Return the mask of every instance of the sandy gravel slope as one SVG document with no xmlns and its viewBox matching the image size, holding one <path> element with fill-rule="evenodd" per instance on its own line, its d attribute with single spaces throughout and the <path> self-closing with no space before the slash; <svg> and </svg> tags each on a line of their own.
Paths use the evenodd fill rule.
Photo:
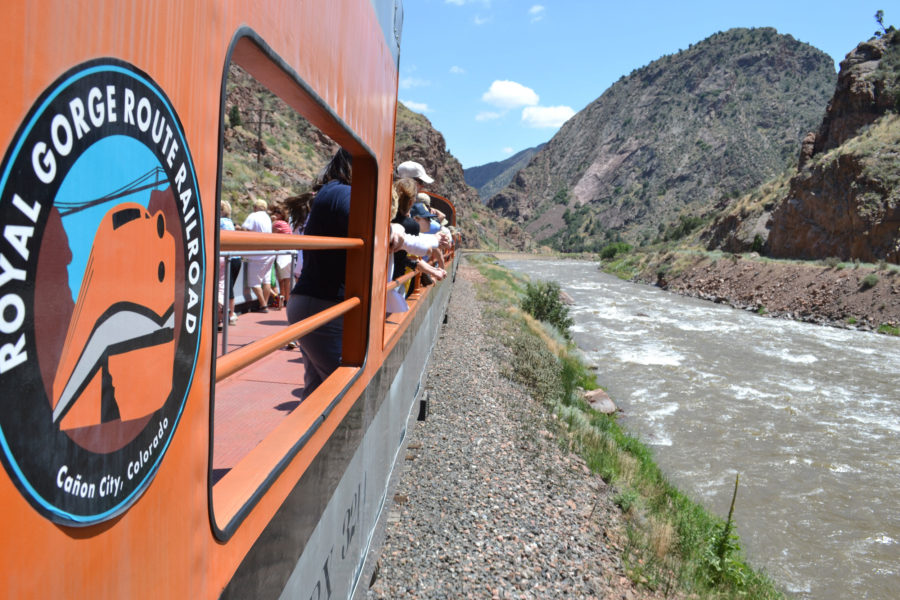
<svg viewBox="0 0 900 600">
<path fill-rule="evenodd" d="M 651 598 L 656 596 L 635 587 L 625 576 L 621 561 L 622 514 L 611 501 L 611 490 L 575 456 L 562 451 L 549 431 L 546 410 L 500 374 L 504 365 L 513 358 L 487 331 L 491 324 L 472 288 L 479 273 L 464 265 L 460 269 L 449 306 L 448 317 L 427 372 L 430 413 L 426 421 L 415 424 L 393 503 L 373 585 L 368 591 L 368 599 L 497 598 Z"/>
</svg>

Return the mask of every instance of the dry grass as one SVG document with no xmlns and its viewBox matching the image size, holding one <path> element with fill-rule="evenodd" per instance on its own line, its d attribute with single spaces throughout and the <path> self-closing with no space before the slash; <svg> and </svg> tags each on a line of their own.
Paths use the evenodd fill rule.
<svg viewBox="0 0 900 600">
<path fill-rule="evenodd" d="M 667 558 L 672 550 L 674 545 L 677 541 L 677 534 L 673 525 L 667 520 L 663 520 L 654 516 L 649 519 L 648 535 L 650 548 L 657 559 L 661 561 Z"/>
</svg>

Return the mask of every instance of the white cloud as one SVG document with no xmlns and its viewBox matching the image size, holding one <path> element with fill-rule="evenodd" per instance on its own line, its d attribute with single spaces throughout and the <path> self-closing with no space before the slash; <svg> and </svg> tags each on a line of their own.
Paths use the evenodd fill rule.
<svg viewBox="0 0 900 600">
<path fill-rule="evenodd" d="M 544 15 L 545 7 L 541 5 L 533 5 L 528 12 L 531 17 L 531 23 L 537 22 L 543 19 Z"/>
<path fill-rule="evenodd" d="M 483 94 L 482 100 L 500 108 L 509 109 L 524 106 L 533 106 L 538 104 L 539 98 L 537 94 L 531 89 L 516 82 L 505 80 L 495 80 L 491 85 L 488 91 Z"/>
<path fill-rule="evenodd" d="M 536 106 L 528 106 L 522 110 L 522 120 L 526 125 L 536 128 L 554 128 L 559 127 L 576 113 L 571 107 L 565 106 L 544 107 Z"/>
<path fill-rule="evenodd" d="M 399 86 L 402 89 L 410 89 L 418 87 L 425 87 L 430 85 L 430 81 L 412 76 L 408 76 L 400 79 Z"/>
<path fill-rule="evenodd" d="M 462 6 L 468 4 L 474 4 L 479 3 L 489 8 L 491 4 L 491 0 L 445 0 L 445 3 L 454 5 L 458 6 Z"/>
<path fill-rule="evenodd" d="M 487 121 L 497 119 L 503 116 L 502 113 L 495 112 L 489 111 L 484 111 L 477 114 L 475 118 L 476 121 Z"/>
<path fill-rule="evenodd" d="M 461 67 L 455 65 L 450 68 L 450 73 L 452 74 L 461 75 L 466 73 L 465 69 Z"/>
<path fill-rule="evenodd" d="M 480 15 L 476 15 L 473 20 L 473 21 L 476 26 L 480 26 L 488 23 L 492 20 L 491 19 L 490 17 L 481 17 Z"/>
<path fill-rule="evenodd" d="M 408 108 L 413 111 L 422 113 L 426 113 L 431 111 L 427 104 L 418 102 L 405 100 L 401 99 L 400 101 Z"/>
<path fill-rule="evenodd" d="M 512 147 L 504 147 L 502 150 L 503 153 L 508 155 L 512 155 L 514 151 Z"/>
</svg>

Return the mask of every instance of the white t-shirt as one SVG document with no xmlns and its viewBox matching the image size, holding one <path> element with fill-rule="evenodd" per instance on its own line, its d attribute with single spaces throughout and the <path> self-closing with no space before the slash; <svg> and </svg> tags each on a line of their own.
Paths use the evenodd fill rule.
<svg viewBox="0 0 900 600">
<path fill-rule="evenodd" d="M 250 231 L 264 233 L 272 233 L 272 224 L 270 216 L 264 211 L 256 211 L 247 216 L 242 226 L 245 230 Z"/>
</svg>

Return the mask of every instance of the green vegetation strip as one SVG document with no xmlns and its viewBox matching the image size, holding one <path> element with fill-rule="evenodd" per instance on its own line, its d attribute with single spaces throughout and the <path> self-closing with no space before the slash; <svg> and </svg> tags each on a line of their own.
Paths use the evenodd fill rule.
<svg viewBox="0 0 900 600">
<path fill-rule="evenodd" d="M 583 399 L 582 390 L 597 389 L 596 377 L 583 362 L 567 331 L 571 325 L 566 306 L 549 294 L 559 285 L 529 282 L 496 264 L 496 259 L 488 255 L 468 255 L 468 260 L 487 280 L 478 286 L 478 295 L 489 307 L 486 316 L 497 324 L 490 329 L 517 357 L 505 375 L 527 387 L 533 397 L 548 407 L 558 424 L 559 442 L 585 459 L 589 467 L 616 490 L 614 500 L 625 515 L 626 537 L 623 559 L 632 580 L 653 590 L 699 598 L 783 598 L 770 578 L 749 566 L 744 559 L 730 514 L 728 521 L 716 517 L 672 486 L 658 468 L 648 447 L 619 427 L 615 415 L 606 415 L 593 410 Z M 540 321 L 526 311 L 536 308 L 551 321 Z"/>
</svg>

